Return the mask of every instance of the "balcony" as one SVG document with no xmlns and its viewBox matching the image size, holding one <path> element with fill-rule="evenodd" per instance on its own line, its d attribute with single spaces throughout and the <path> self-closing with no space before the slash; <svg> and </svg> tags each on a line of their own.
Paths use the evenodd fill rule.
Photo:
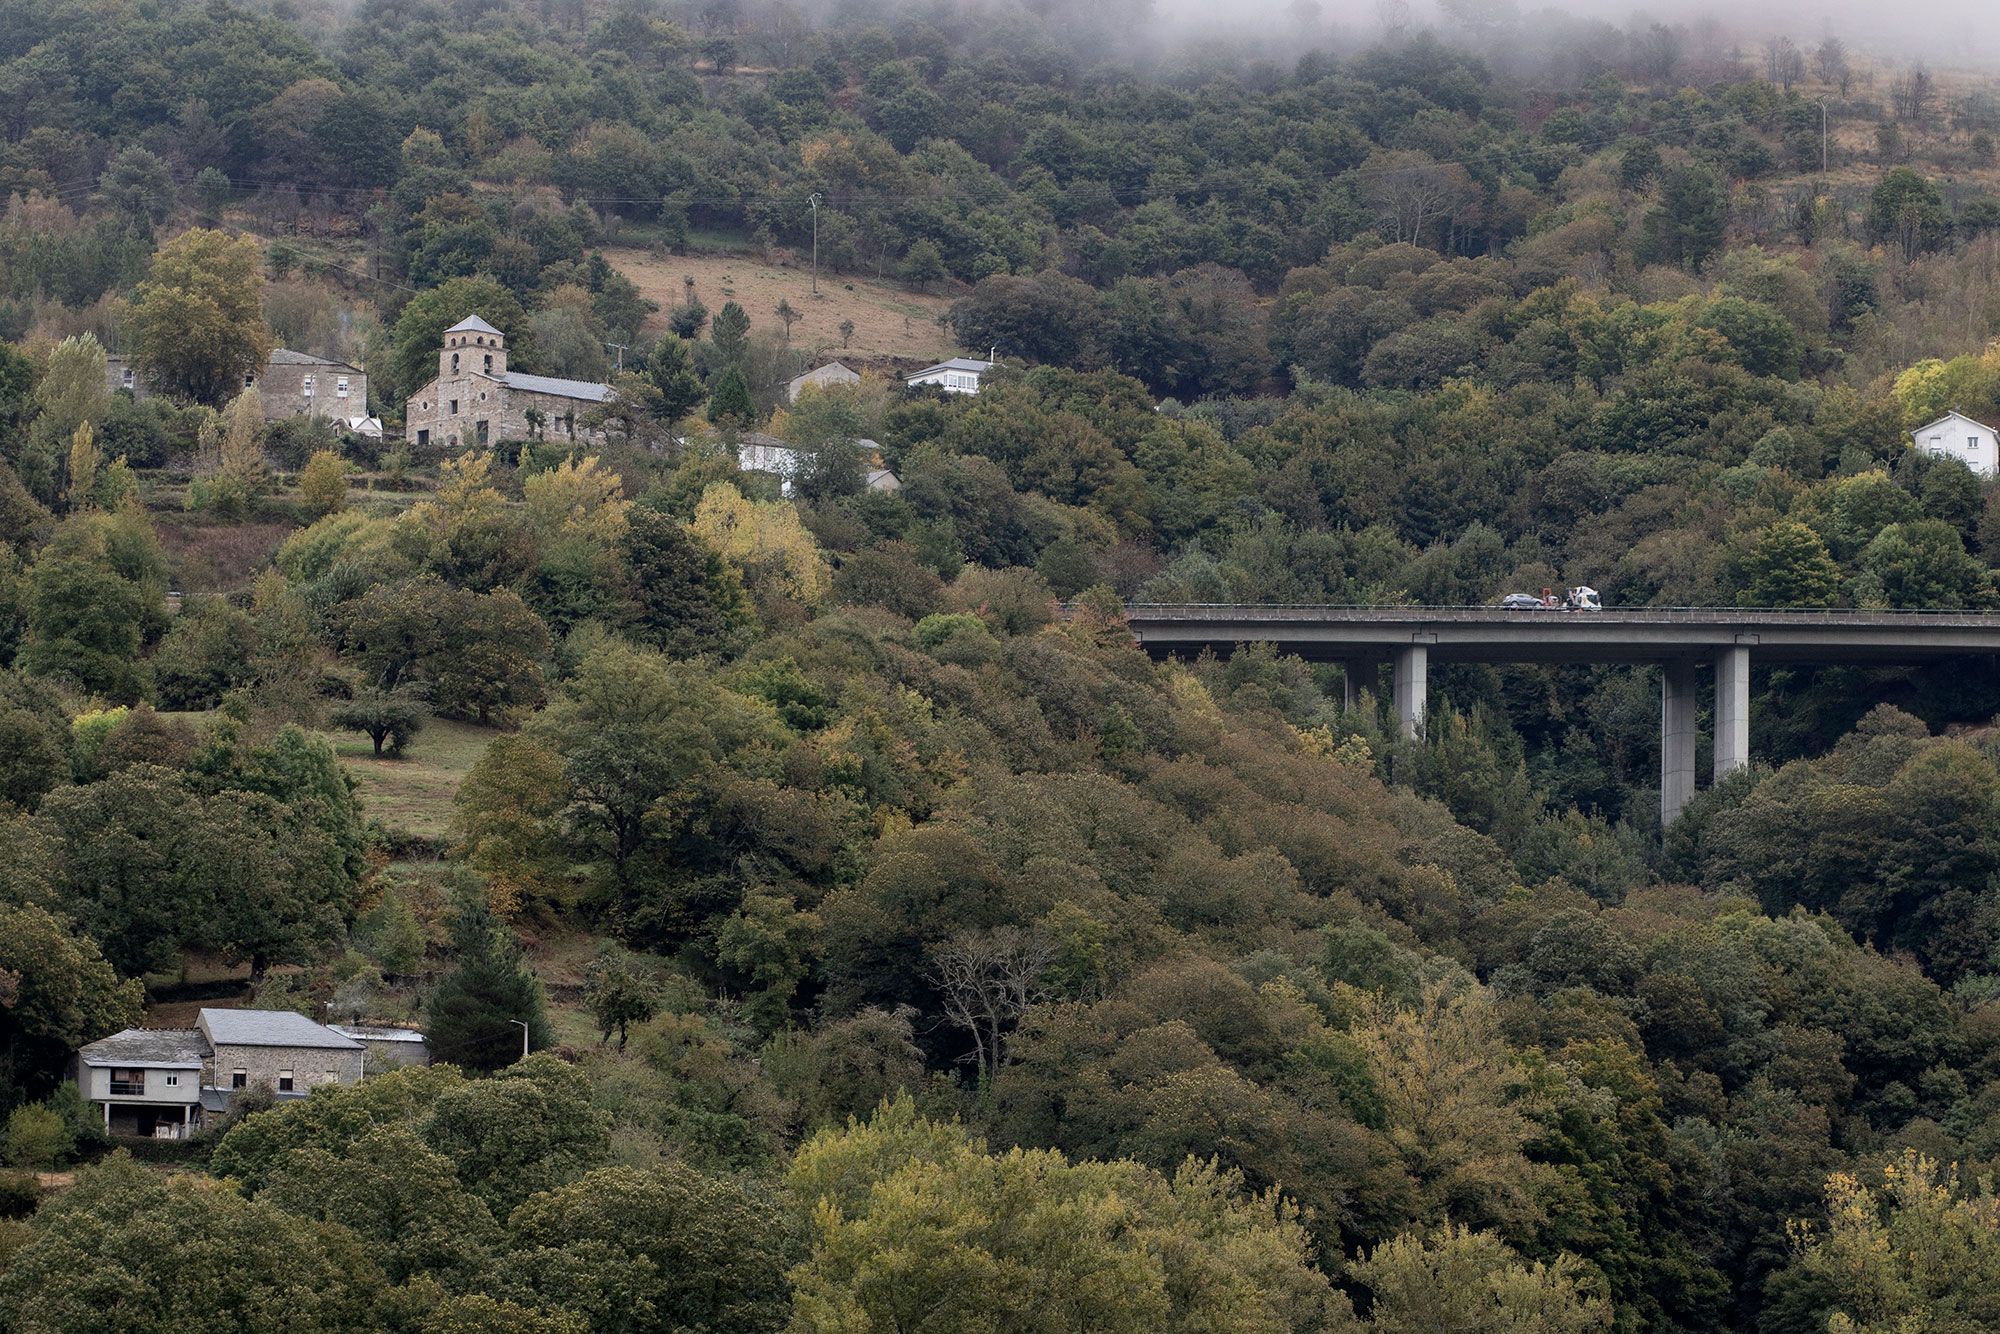
<svg viewBox="0 0 2000 1334">
<path fill-rule="evenodd" d="M 110 1096 L 128 1096 L 143 1097 L 146 1093 L 146 1086 L 143 1078 L 137 1081 L 125 1080 L 110 1080 L 108 1086 Z"/>
</svg>

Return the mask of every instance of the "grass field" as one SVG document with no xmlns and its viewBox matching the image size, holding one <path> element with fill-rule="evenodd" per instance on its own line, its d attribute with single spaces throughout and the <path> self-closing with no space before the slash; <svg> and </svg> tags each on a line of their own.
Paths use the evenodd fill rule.
<svg viewBox="0 0 2000 1334">
<path fill-rule="evenodd" d="M 812 295 L 810 271 L 804 267 L 771 262 L 753 255 L 674 255 L 633 248 L 609 248 L 604 255 L 663 310 L 650 327 L 664 328 L 664 312 L 683 303 L 686 277 L 694 277 L 696 297 L 713 312 L 732 299 L 745 308 L 754 328 L 777 333 L 783 326 L 774 313 L 781 299 L 803 314 L 790 333 L 793 346 L 805 351 L 823 350 L 831 357 L 936 361 L 956 354 L 958 348 L 936 320 L 951 305 L 950 298 L 913 292 L 896 283 L 821 271 L 818 299 Z M 843 350 L 840 325 L 849 319 L 856 325 L 850 346 Z"/>
<path fill-rule="evenodd" d="M 349 774 L 357 780 L 365 814 L 395 833 L 439 841 L 449 835 L 453 798 L 462 780 L 500 730 L 441 719 L 429 720 L 401 759 L 375 758 L 367 738 L 346 732 L 333 737 L 335 748 Z"/>
</svg>

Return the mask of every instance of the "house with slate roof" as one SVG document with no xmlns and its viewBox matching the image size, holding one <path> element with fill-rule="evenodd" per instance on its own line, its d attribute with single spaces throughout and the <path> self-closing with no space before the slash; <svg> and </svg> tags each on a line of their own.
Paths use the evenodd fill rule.
<svg viewBox="0 0 2000 1334">
<path fill-rule="evenodd" d="M 455 453 L 505 441 L 545 439 L 597 442 L 602 434 L 583 419 L 589 408 L 609 401 L 614 391 L 606 384 L 527 374 L 508 369 L 505 335 L 478 316 L 470 315 L 445 331 L 437 378 L 418 389 L 405 406 L 406 438 L 416 446 Z"/>
<path fill-rule="evenodd" d="M 369 417 L 367 372 L 353 365 L 283 348 L 273 348 L 265 365 L 244 375 L 243 388 L 257 387 L 266 421 L 296 416 L 328 417 L 361 434 L 380 433 L 380 425 Z M 154 392 L 126 356 L 109 355 L 106 362 L 107 387 L 116 392 L 122 390 L 141 400 Z"/>
<path fill-rule="evenodd" d="M 254 1085 L 268 1086 L 281 1098 L 302 1097 L 319 1084 L 358 1082 L 364 1074 L 364 1043 L 289 1011 L 203 1008 L 192 1030 L 127 1029 L 81 1048 L 74 1072 L 85 1099 L 101 1107 L 108 1134 L 154 1138 L 184 1138 L 200 1126 L 206 1116 L 225 1112 L 234 1093 Z"/>
</svg>

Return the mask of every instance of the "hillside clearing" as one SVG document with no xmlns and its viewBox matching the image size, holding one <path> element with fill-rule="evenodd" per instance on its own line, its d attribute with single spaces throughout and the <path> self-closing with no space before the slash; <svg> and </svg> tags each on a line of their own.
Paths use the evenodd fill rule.
<svg viewBox="0 0 2000 1334">
<path fill-rule="evenodd" d="M 686 277 L 694 278 L 697 298 L 712 312 L 734 299 L 750 317 L 754 331 L 780 332 L 783 327 L 774 312 L 783 300 L 803 315 L 790 332 L 793 347 L 857 361 L 893 359 L 932 362 L 957 354 L 955 341 L 936 321 L 951 305 L 949 297 L 915 293 L 895 283 L 821 271 L 818 298 L 813 297 L 810 270 L 764 260 L 753 255 L 673 255 L 632 248 L 609 248 L 604 256 L 662 308 L 647 327 L 664 329 L 666 312 L 683 303 Z M 840 325 L 850 319 L 855 327 L 850 344 L 843 349 Z"/>
<path fill-rule="evenodd" d="M 434 718 L 427 722 L 402 758 L 375 758 L 369 740 L 356 734 L 338 734 L 333 738 L 335 749 L 348 773 L 356 779 L 365 815 L 381 822 L 390 832 L 412 838 L 441 841 L 450 834 L 453 799 L 461 782 L 501 729 Z"/>
</svg>

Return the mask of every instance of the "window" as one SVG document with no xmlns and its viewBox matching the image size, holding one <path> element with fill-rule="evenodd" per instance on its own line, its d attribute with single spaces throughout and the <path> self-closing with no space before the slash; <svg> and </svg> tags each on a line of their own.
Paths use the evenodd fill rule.
<svg viewBox="0 0 2000 1334">
<path fill-rule="evenodd" d="M 246 388 L 254 386 L 256 382 L 256 377 L 254 372 L 246 372 L 244 376 L 243 383 Z"/>
<path fill-rule="evenodd" d="M 484 420 L 476 422 L 476 431 L 477 443 L 482 446 L 487 445 L 489 441 L 489 423 Z"/>
<path fill-rule="evenodd" d="M 484 391 L 482 391 L 479 396 L 480 401 L 485 401 L 487 398 L 487 393 Z"/>
<path fill-rule="evenodd" d="M 492 370 L 493 359 L 490 353 L 484 356 L 484 371 L 490 374 Z"/>
<path fill-rule="evenodd" d="M 349 377 L 342 376 L 337 378 L 336 389 L 337 397 L 344 398 L 349 397 Z"/>
<path fill-rule="evenodd" d="M 133 388 L 135 384 L 135 374 L 133 370 L 129 368 L 124 368 L 121 373 L 122 386 L 128 389 Z"/>
<path fill-rule="evenodd" d="M 178 1087 L 180 1078 L 178 1074 L 170 1073 L 164 1076 L 164 1084 L 168 1087 Z"/>
<path fill-rule="evenodd" d="M 311 375 L 307 375 L 302 378 L 302 390 L 304 398 L 310 398 L 314 396 L 315 378 Z"/>
<path fill-rule="evenodd" d="M 459 410 L 459 405 L 458 400 L 454 399 L 449 401 L 449 408 L 448 410 L 450 415 L 456 415 Z"/>
<path fill-rule="evenodd" d="M 451 369 L 453 374 L 458 373 L 460 368 L 460 355 L 454 351 L 451 358 Z"/>
<path fill-rule="evenodd" d="M 278 1072 L 277 1081 L 277 1090 L 281 1092 L 289 1092 L 294 1090 L 294 1080 L 293 1071 L 289 1069 L 283 1069 Z"/>
<path fill-rule="evenodd" d="M 417 433 L 417 438 L 416 442 L 419 448 L 427 447 L 429 443 L 429 431 L 421 428 Z"/>
<path fill-rule="evenodd" d="M 1979 446 L 1980 441 L 1980 437 L 1976 435 L 1969 435 L 1966 440 L 1966 447 L 1968 452 L 1976 452 Z"/>
<path fill-rule="evenodd" d="M 241 1089 L 247 1086 L 247 1069 L 239 1068 L 232 1073 L 230 1088 L 235 1089 Z"/>
<path fill-rule="evenodd" d="M 325 1073 L 325 1078 L 327 1083 L 338 1083 L 339 1079 L 337 1071 L 329 1069 Z"/>
<path fill-rule="evenodd" d="M 141 1069 L 112 1069 L 109 1073 L 109 1093 L 114 1096 L 143 1096 L 145 1092 L 145 1072 Z"/>
</svg>

